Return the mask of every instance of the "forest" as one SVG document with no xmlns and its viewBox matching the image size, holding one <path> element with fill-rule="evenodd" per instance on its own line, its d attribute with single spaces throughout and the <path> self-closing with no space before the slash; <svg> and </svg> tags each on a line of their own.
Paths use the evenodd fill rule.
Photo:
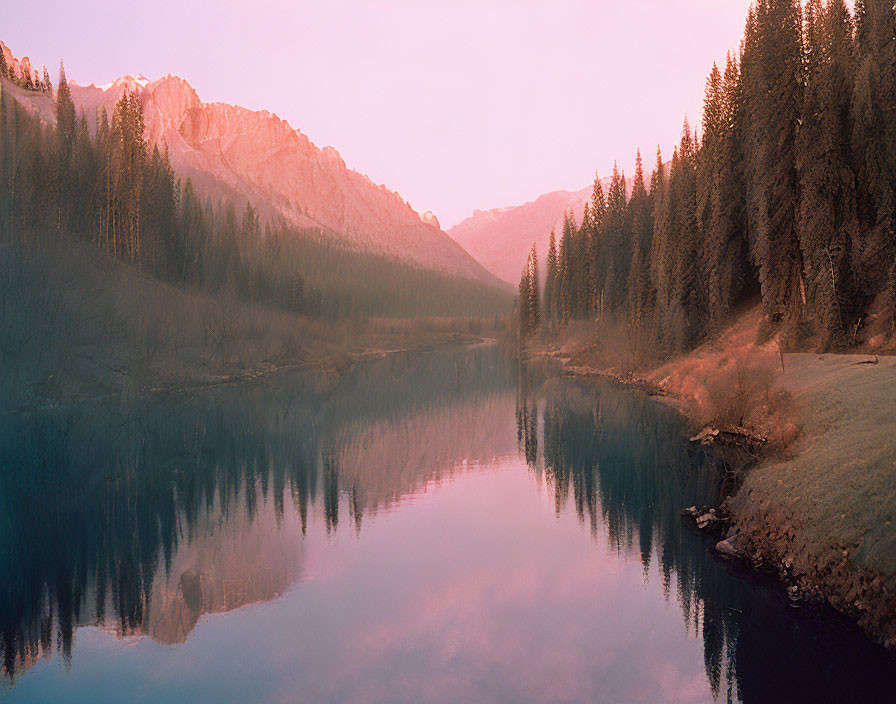
<svg viewBox="0 0 896 704">
<path fill-rule="evenodd" d="M 567 213 L 558 243 L 553 232 L 545 268 L 540 268 L 534 247 L 520 282 L 518 307 L 521 336 L 552 336 L 573 320 L 584 320 L 624 328 L 635 343 L 664 355 L 687 350 L 719 332 L 741 305 L 760 299 L 764 315 L 763 335 L 775 333 L 789 349 L 842 350 L 856 345 L 872 316 L 887 334 L 893 333 L 896 295 L 896 118 L 896 13 L 886 0 L 857 0 L 852 13 L 843 0 L 760 0 L 751 7 L 740 50 L 729 54 L 723 69 L 714 64 L 707 81 L 701 128 L 692 130 L 686 118 L 680 142 L 668 163 L 660 152 L 648 184 L 639 151 L 633 192 L 627 199 L 624 174 L 614 167 L 612 184 L 605 195 L 598 180 L 580 222 Z"/>
</svg>

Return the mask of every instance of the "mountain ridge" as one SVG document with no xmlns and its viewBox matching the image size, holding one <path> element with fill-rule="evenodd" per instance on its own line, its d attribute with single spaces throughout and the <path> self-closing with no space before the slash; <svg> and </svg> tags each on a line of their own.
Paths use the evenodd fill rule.
<svg viewBox="0 0 896 704">
<path fill-rule="evenodd" d="M 256 111 L 222 102 L 203 102 L 188 81 L 172 74 L 150 82 L 140 75 L 122 77 L 104 86 L 71 84 L 70 89 L 79 113 L 88 114 L 104 108 L 109 114 L 125 90 L 136 91 L 144 108 L 147 143 L 167 147 L 174 170 L 195 180 L 201 191 L 221 197 L 244 196 L 269 216 L 279 216 L 300 228 L 314 228 L 348 246 L 412 263 L 421 267 L 501 286 L 499 280 L 485 271 L 471 255 L 439 229 L 434 218 L 425 219 L 399 193 L 346 166 L 336 147 L 317 147 L 309 137 L 269 110 Z"/>
</svg>

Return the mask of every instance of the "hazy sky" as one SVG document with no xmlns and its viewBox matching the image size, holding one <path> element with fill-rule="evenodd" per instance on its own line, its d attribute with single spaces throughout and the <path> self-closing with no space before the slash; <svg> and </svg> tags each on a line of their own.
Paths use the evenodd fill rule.
<svg viewBox="0 0 896 704">
<path fill-rule="evenodd" d="M 125 73 L 142 73 L 152 79 L 172 72 L 189 80 L 204 101 L 222 101 L 274 112 L 308 135 L 319 146 L 334 145 L 349 165 L 400 192 L 418 211 L 433 210 L 446 228 L 474 210 L 522 203 L 550 190 L 580 188 L 591 182 L 595 168 L 608 175 L 615 158 L 628 173 L 639 145 L 651 164 L 658 144 L 670 156 L 685 114 L 698 119 L 706 74 L 741 38 L 749 0 L 329 0 L 314 2 L 287 0 L 59 0 L 4 3 L 0 13 L 0 38 L 18 55 L 49 65 L 54 81 L 59 59 L 64 58 L 70 79 L 101 84 Z"/>
</svg>

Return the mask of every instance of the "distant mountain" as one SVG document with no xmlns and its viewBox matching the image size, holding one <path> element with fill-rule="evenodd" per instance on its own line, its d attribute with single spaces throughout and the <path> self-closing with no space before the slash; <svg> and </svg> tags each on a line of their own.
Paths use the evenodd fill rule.
<svg viewBox="0 0 896 704">
<path fill-rule="evenodd" d="M 563 191 L 551 192 L 525 204 L 484 211 L 475 210 L 473 216 L 464 220 L 447 231 L 450 236 L 494 275 L 510 283 L 518 283 L 533 243 L 536 245 L 540 261 L 544 263 L 548 247 L 550 232 L 554 228 L 558 240 L 561 235 L 564 213 L 572 208 L 577 220 L 581 219 L 585 204 L 591 199 L 592 185 L 575 192 Z M 600 180 L 606 195 L 609 188 L 611 177 Z M 627 195 L 631 194 L 634 179 L 629 177 L 626 181 Z"/>
<path fill-rule="evenodd" d="M 424 268 L 507 288 L 439 228 L 438 219 L 430 213 L 419 215 L 399 194 L 371 181 L 368 177 L 348 168 L 334 147 L 317 148 L 308 137 L 271 112 L 255 111 L 223 103 L 204 103 L 187 81 L 172 75 L 152 81 L 140 75 L 126 76 L 101 86 L 68 83 L 78 112 L 85 115 L 93 130 L 98 109 L 105 109 L 110 117 L 124 91 L 136 91 L 143 105 L 148 143 L 168 149 L 172 165 L 181 177 L 190 177 L 203 195 L 231 200 L 239 209 L 250 200 L 264 216 L 279 217 L 303 229 L 314 229 L 348 247 L 377 254 Z M 28 108 L 50 123 L 55 122 L 55 108 L 51 96 L 22 90 L 10 85 L 11 92 Z M 17 62 L 9 50 L 0 43 L 9 64 L 16 72 L 30 66 L 25 58 Z"/>
</svg>

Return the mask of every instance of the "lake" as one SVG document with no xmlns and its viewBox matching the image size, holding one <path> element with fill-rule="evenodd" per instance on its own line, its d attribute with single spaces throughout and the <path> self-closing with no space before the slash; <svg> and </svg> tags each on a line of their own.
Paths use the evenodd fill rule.
<svg viewBox="0 0 896 704">
<path fill-rule="evenodd" d="M 778 584 L 713 557 L 710 542 L 681 520 L 682 507 L 719 500 L 719 476 L 708 460 L 688 448 L 683 421 L 663 405 L 606 384 L 540 378 L 517 367 L 501 348 L 488 347 L 395 356 L 357 366 L 339 377 L 309 371 L 276 373 L 257 383 L 192 394 L 154 395 L 130 402 L 102 398 L 0 418 L 0 658 L 0 700 L 12 702 L 544 702 L 881 701 L 893 695 L 894 662 L 836 616 L 790 605 Z"/>
</svg>

